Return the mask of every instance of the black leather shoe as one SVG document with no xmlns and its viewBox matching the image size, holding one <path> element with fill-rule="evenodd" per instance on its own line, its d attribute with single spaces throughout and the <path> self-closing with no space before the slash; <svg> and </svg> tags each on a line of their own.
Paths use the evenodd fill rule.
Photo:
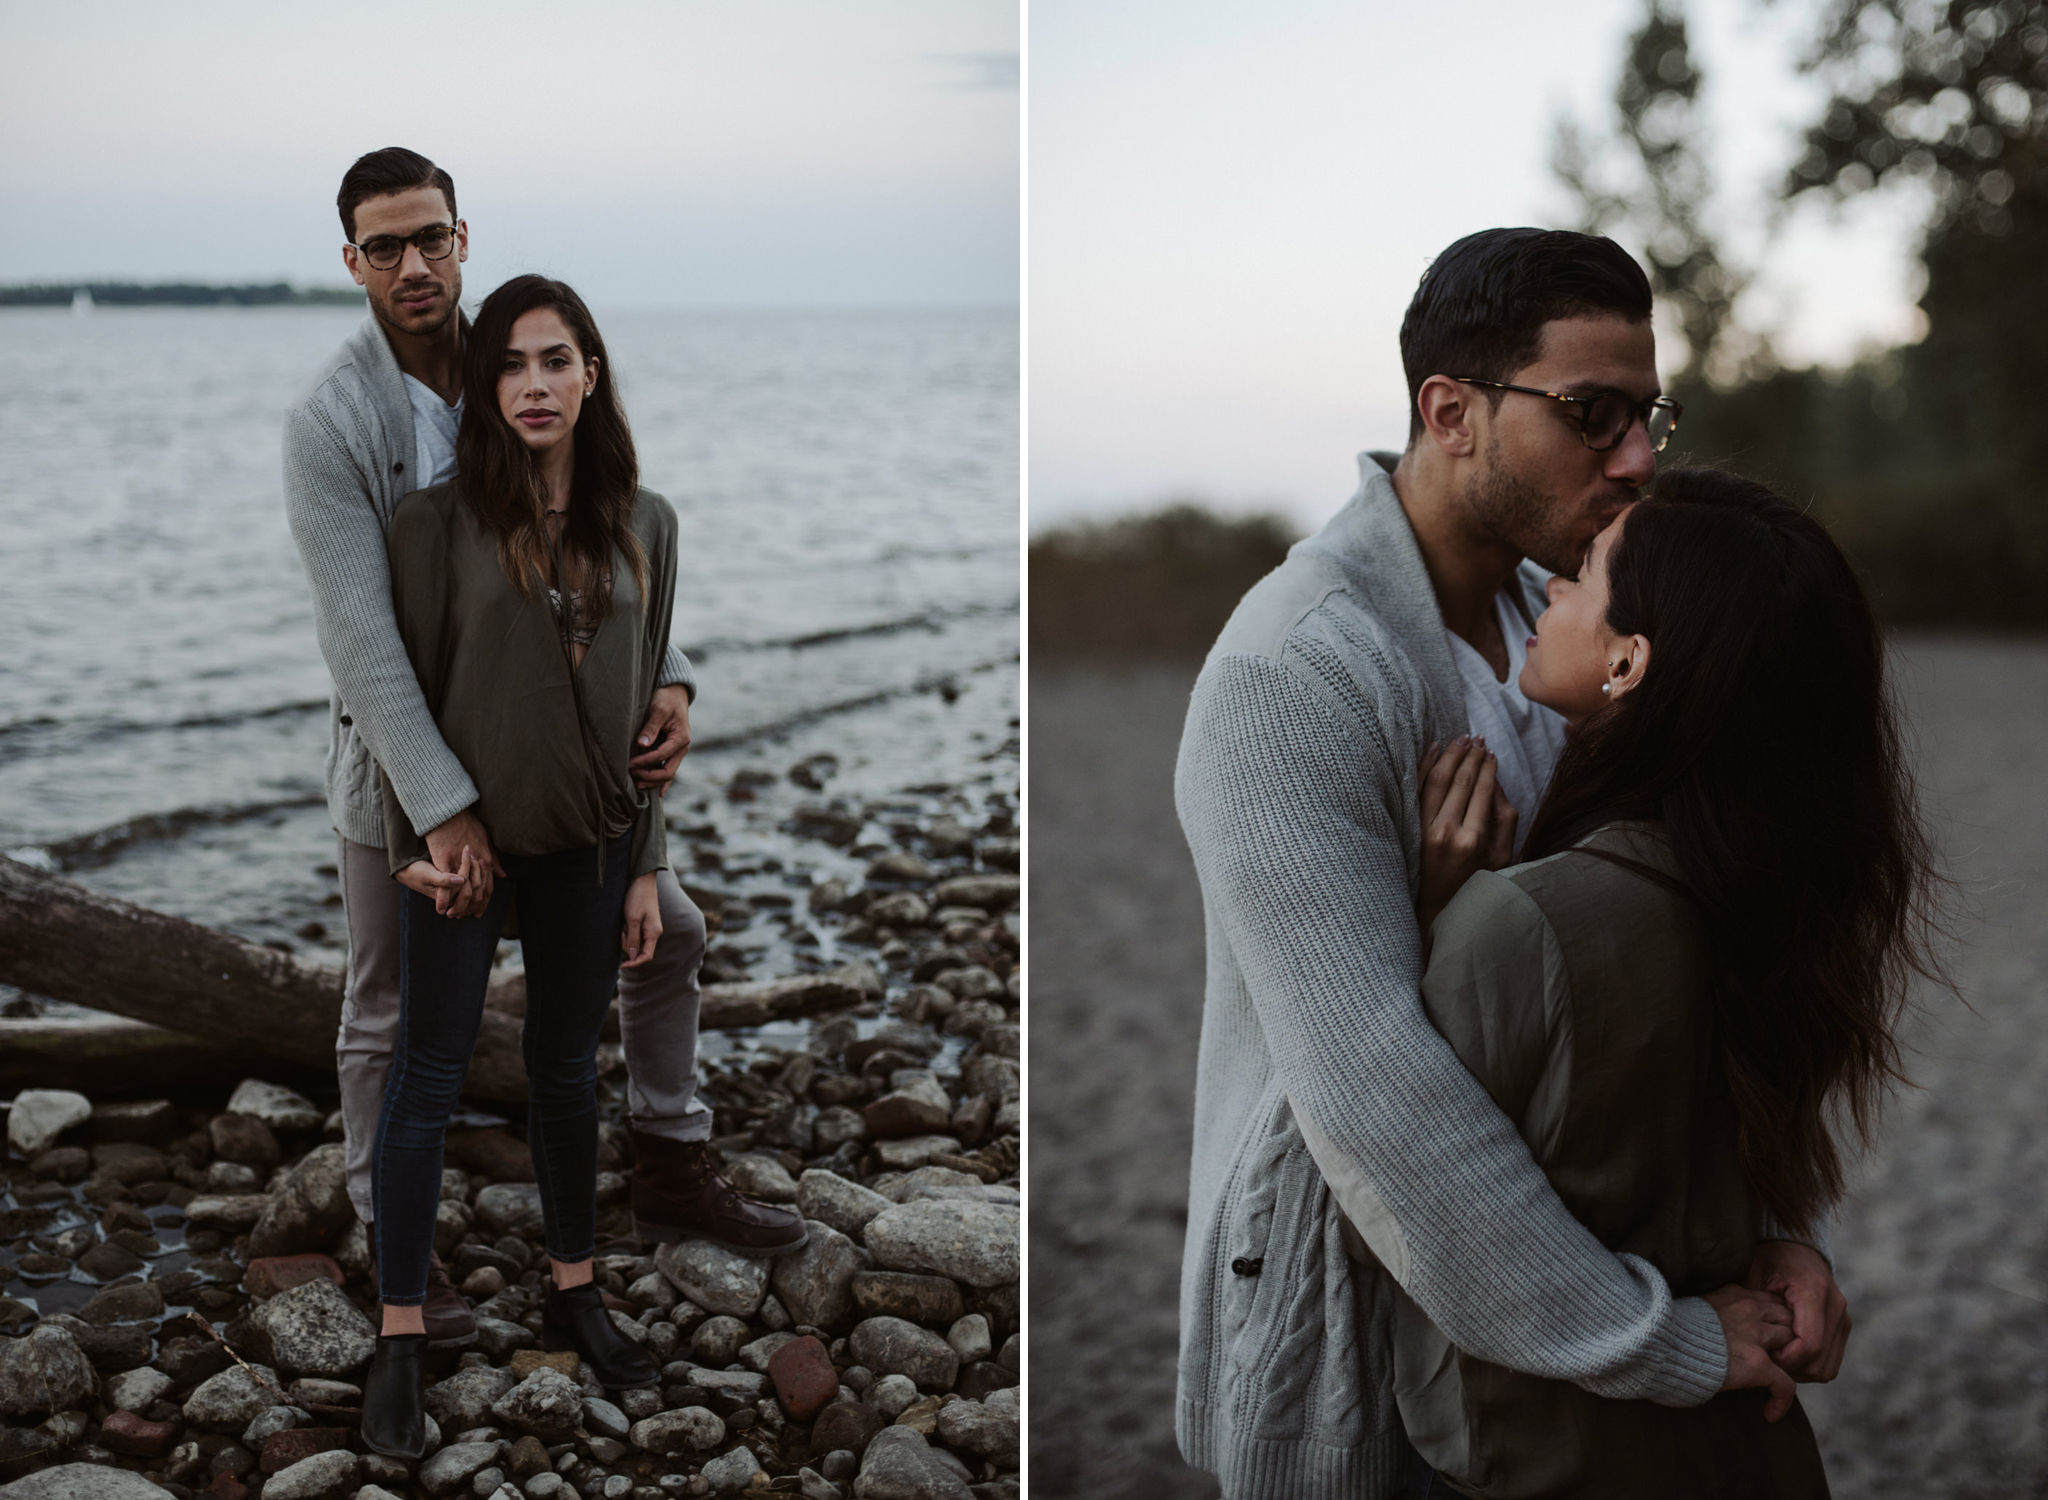
<svg viewBox="0 0 2048 1500">
<path fill-rule="evenodd" d="M 364 1445 L 379 1455 L 410 1460 L 420 1458 L 426 1447 L 425 1413 L 423 1408 L 424 1360 L 429 1339 L 423 1334 L 411 1335 L 379 1335 L 364 1384 L 360 1432 Z"/>
<path fill-rule="evenodd" d="M 608 1390 L 617 1390 L 654 1384 L 659 1378 L 659 1367 L 649 1354 L 618 1331 L 602 1301 L 600 1289 L 593 1281 L 563 1292 L 549 1280 L 545 1289 L 541 1335 L 544 1351 L 553 1352 L 574 1350 Z"/>
</svg>

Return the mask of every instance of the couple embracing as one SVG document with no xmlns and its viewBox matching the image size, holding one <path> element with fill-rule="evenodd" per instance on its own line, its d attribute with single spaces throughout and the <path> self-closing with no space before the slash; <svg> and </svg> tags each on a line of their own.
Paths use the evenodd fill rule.
<svg viewBox="0 0 2048 1500">
<path fill-rule="evenodd" d="M 326 780 L 350 943 L 346 996 L 337 1049 L 350 1197 L 368 1232 L 383 1321 L 364 1389 L 362 1438 L 374 1452 L 412 1459 L 426 1444 L 422 1386 L 427 1341 L 469 1334 L 475 1320 L 432 1250 L 446 1127 L 467 1074 L 498 942 L 514 920 L 525 954 L 528 1138 L 546 1222 L 545 1346 L 574 1351 L 612 1389 L 652 1383 L 655 1362 L 614 1328 L 593 1277 L 598 1141 L 595 1052 L 616 989 L 628 1072 L 635 1233 L 648 1242 L 698 1236 L 757 1257 L 798 1249 L 807 1237 L 798 1215 L 736 1195 L 708 1156 L 712 1114 L 695 1096 L 699 971 L 706 926 L 668 868 L 661 798 L 690 742 L 691 663 L 669 643 L 678 547 L 678 518 L 664 498 L 640 487 L 633 442 L 604 343 L 584 302 L 563 282 L 521 275 L 489 294 L 471 325 L 459 308 L 468 237 L 449 174 L 415 152 L 389 147 L 355 161 L 338 192 L 346 266 L 366 292 L 372 315 L 317 374 L 286 417 L 284 465 L 288 517 L 311 581 L 319 639 L 335 685 Z"/>
<path fill-rule="evenodd" d="M 1899 1065 L 1899 1019 L 1913 971 L 1927 971 L 1932 861 L 1901 752 L 1881 637 L 1850 566 L 1820 525 L 1763 486 L 1716 469 L 1654 469 L 1680 413 L 1658 390 L 1648 279 L 1606 238 L 1517 228 L 1467 236 L 1431 264 L 1400 330 L 1412 426 L 1402 455 L 1366 455 L 1358 495 L 1245 597 L 1194 687 L 1176 775 L 1176 801 L 1204 892 L 1208 960 L 1181 1313 L 1179 1444 L 1235 1500 L 1393 1500 L 1393 1496 L 1823 1497 L 1827 1480 L 1793 1383 L 1835 1377 L 1851 1325 L 1828 1258 L 1827 1224 L 1844 1185 L 1843 1122 L 1866 1135 Z"/>
</svg>

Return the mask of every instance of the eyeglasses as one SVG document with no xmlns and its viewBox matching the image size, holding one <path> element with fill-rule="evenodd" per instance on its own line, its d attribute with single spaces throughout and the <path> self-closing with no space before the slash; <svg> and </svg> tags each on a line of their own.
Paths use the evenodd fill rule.
<svg viewBox="0 0 2048 1500">
<path fill-rule="evenodd" d="M 1587 397 L 1572 396 L 1542 389 L 1468 377 L 1451 377 L 1463 383 L 1541 396 L 1577 408 L 1577 421 L 1583 443 L 1596 452 L 1610 451 L 1619 445 L 1635 422 L 1641 421 L 1655 453 L 1663 451 L 1676 429 L 1683 410 L 1681 403 L 1663 397 L 1637 402 L 1618 392 L 1610 391 Z"/>
<path fill-rule="evenodd" d="M 425 227 L 408 236 L 385 235 L 375 236 L 360 245 L 353 245 L 375 270 L 389 270 L 399 266 L 408 245 L 418 248 L 425 259 L 435 261 L 446 259 L 456 244 L 456 229 L 452 224 L 438 224 Z"/>
</svg>

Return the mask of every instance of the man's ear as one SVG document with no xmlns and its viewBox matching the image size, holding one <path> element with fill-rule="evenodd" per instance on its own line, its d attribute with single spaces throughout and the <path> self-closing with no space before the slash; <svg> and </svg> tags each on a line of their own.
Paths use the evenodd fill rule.
<svg viewBox="0 0 2048 1500">
<path fill-rule="evenodd" d="M 1471 427 L 1471 397 L 1469 388 L 1445 376 L 1433 375 L 1424 382 L 1416 396 L 1417 409 L 1427 436 L 1447 457 L 1464 458 L 1472 456 L 1476 449 L 1476 438 Z"/>
<path fill-rule="evenodd" d="M 366 285 L 366 275 L 359 265 L 358 261 L 359 253 L 355 246 L 346 244 L 342 248 L 342 254 L 345 266 L 358 286 Z"/>
</svg>

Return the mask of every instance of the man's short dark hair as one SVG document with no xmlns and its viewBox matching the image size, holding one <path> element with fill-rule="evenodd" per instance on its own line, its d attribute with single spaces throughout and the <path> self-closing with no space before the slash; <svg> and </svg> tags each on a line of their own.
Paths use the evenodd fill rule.
<svg viewBox="0 0 2048 1500">
<path fill-rule="evenodd" d="M 449 174 L 423 155 L 404 148 L 390 147 L 368 153 L 357 159 L 344 175 L 336 201 L 347 241 L 355 243 L 354 212 L 368 198 L 397 194 L 424 187 L 439 188 L 447 202 L 451 221 L 457 217 L 455 187 Z"/>
<path fill-rule="evenodd" d="M 1427 269 L 1406 312 L 1399 336 L 1410 403 L 1410 440 L 1422 431 L 1418 400 L 1421 385 L 1433 375 L 1506 381 L 1540 356 L 1543 324 L 1573 316 L 1616 315 L 1637 323 L 1651 318 L 1653 297 L 1648 279 L 1636 261 L 1611 239 L 1568 231 L 1511 228 L 1480 231 L 1452 243 Z M 1504 393 L 1488 390 L 1489 404 L 1496 408 Z"/>
</svg>

